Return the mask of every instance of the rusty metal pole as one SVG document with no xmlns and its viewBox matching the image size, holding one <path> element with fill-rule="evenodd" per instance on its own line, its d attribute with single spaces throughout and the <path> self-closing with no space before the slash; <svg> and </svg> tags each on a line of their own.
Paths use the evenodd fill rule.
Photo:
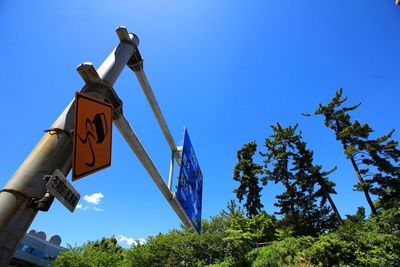
<svg viewBox="0 0 400 267">
<path fill-rule="evenodd" d="M 44 197 L 46 193 L 45 180 L 43 179 L 45 175 L 50 175 L 58 168 L 66 177 L 71 169 L 72 161 L 72 133 L 74 121 L 74 101 L 71 102 L 39 142 L 5 186 L 0 192 L 0 266 L 7 266 L 13 255 L 20 241 L 24 236 L 31 224 L 37 214 L 40 204 L 47 201 Z M 137 36 L 133 34 L 128 34 L 127 30 L 123 27 L 118 27 L 117 32 L 120 42 L 98 69 L 99 78 L 110 86 L 114 84 L 122 70 L 127 64 L 139 42 Z M 77 69 L 85 81 L 91 79 L 90 65 L 84 64 Z M 106 98 L 102 91 L 97 92 L 92 87 L 89 94 L 102 100 Z M 85 93 L 88 88 L 88 84 L 81 90 Z M 51 201 L 47 204 L 47 208 L 51 206 Z"/>
</svg>

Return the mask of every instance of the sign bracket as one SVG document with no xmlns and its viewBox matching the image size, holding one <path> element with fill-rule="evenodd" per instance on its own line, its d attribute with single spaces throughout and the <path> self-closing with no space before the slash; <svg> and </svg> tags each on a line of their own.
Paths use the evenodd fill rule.
<svg viewBox="0 0 400 267">
<path fill-rule="evenodd" d="M 183 149 L 183 147 L 182 146 L 178 146 L 175 151 L 174 149 L 171 154 L 170 167 L 169 173 L 168 186 L 169 189 L 172 193 L 172 187 L 173 177 L 174 169 L 175 153 L 180 153 Z M 180 166 L 180 162 L 178 165 Z"/>
<path fill-rule="evenodd" d="M 174 168 L 174 155 L 175 151 L 172 151 L 171 154 L 170 166 L 169 175 L 168 184 L 168 188 L 172 193 L 172 184 Z"/>
<path fill-rule="evenodd" d="M 99 94 L 104 98 L 106 102 L 110 103 L 113 107 L 113 120 L 122 114 L 123 114 L 123 103 L 111 85 L 107 82 L 103 81 L 91 62 L 84 62 L 77 67 L 78 72 L 86 84 L 82 90 L 82 92 L 86 93 Z"/>
</svg>

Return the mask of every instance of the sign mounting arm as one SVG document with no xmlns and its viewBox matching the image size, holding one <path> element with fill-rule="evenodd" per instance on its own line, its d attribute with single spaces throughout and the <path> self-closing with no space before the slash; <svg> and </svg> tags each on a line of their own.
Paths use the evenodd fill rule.
<svg viewBox="0 0 400 267">
<path fill-rule="evenodd" d="M 173 139 L 164 117 L 159 106 L 149 82 L 143 68 L 143 59 L 137 47 L 128 63 L 128 67 L 133 71 L 134 71 L 144 93 L 148 101 L 160 127 L 164 135 L 171 150 L 174 154 L 174 158 L 180 166 L 181 159 L 180 155 L 177 151 L 177 147 Z"/>
</svg>

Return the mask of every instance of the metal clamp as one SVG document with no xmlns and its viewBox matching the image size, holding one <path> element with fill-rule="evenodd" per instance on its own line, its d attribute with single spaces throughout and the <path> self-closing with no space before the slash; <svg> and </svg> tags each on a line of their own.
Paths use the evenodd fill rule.
<svg viewBox="0 0 400 267">
<path fill-rule="evenodd" d="M 45 195 L 40 199 L 35 198 L 31 198 L 28 202 L 28 207 L 41 211 L 46 212 L 49 210 L 54 200 L 54 196 L 53 196 L 47 191 Z M 44 175 L 42 179 L 46 182 L 51 178 L 51 175 Z"/>
<path fill-rule="evenodd" d="M 111 85 L 101 79 L 97 71 L 94 67 L 92 63 L 88 62 L 84 62 L 77 67 L 77 70 L 82 78 L 86 84 L 82 91 L 88 93 L 93 92 L 97 92 L 105 96 L 105 101 L 113 105 L 114 111 L 113 115 L 113 119 L 118 118 L 123 112 L 123 103 L 121 99 L 120 99 Z"/>
<path fill-rule="evenodd" d="M 32 197 L 28 203 L 28 206 L 36 210 L 47 212 L 52 204 L 54 200 L 54 196 L 53 196 L 48 192 L 47 191 L 43 198 L 39 199 L 33 198 Z"/>
<path fill-rule="evenodd" d="M 142 70 L 143 68 L 143 59 L 137 47 L 136 47 L 132 55 L 127 64 L 127 65 L 132 71 L 137 72 Z"/>
<path fill-rule="evenodd" d="M 58 137 L 60 133 L 63 133 L 69 136 L 69 137 L 73 137 L 74 132 L 73 130 L 69 131 L 64 129 L 58 128 L 51 128 L 43 131 L 50 134 L 51 135 L 55 135 L 56 133 Z"/>
</svg>

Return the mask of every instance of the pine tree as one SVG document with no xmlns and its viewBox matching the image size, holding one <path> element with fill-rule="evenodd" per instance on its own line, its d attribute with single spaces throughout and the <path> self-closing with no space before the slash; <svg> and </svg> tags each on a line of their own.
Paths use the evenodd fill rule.
<svg viewBox="0 0 400 267">
<path fill-rule="evenodd" d="M 324 205 L 328 199 L 328 201 L 337 218 L 340 225 L 343 221 L 337 208 L 333 200 L 330 195 L 333 194 L 337 194 L 334 188 L 335 184 L 327 178 L 329 174 L 336 170 L 336 167 L 328 171 L 321 171 L 322 167 L 321 165 L 313 165 L 313 151 L 307 149 L 306 144 L 301 138 L 301 134 L 300 133 L 299 138 L 296 142 L 296 148 L 298 153 L 294 156 L 295 162 L 298 161 L 297 168 L 304 177 L 303 180 L 310 184 L 315 184 L 319 186 L 319 189 L 315 193 L 315 197 L 321 198 L 321 204 Z"/>
<path fill-rule="evenodd" d="M 339 223 L 339 224 L 343 224 L 343 221 L 337 208 L 333 200 L 330 195 L 332 194 L 336 194 L 336 192 L 334 188 L 335 184 L 326 177 L 331 173 L 336 170 L 336 167 L 328 171 L 325 171 L 321 172 L 321 170 L 322 166 L 318 165 L 316 165 L 313 169 L 313 175 L 315 178 L 317 182 L 320 187 L 318 191 L 316 192 L 316 196 L 322 197 L 321 198 L 321 203 L 324 204 L 327 199 L 330 205 L 330 206 L 334 212 Z"/>
<path fill-rule="evenodd" d="M 379 138 L 373 139 L 369 136 L 374 130 L 367 124 L 362 124 L 356 120 L 353 121 L 348 113 L 360 107 L 360 103 L 356 105 L 348 107 L 341 107 L 347 99 L 347 97 L 342 97 L 342 89 L 339 89 L 336 93 L 335 97 L 326 105 L 319 104 L 318 108 L 315 112 L 316 115 L 323 115 L 325 118 L 324 124 L 334 131 L 336 136 L 336 140 L 341 142 L 346 156 L 350 160 L 359 181 L 356 186 L 356 190 L 363 191 L 371 210 L 372 214 L 377 215 L 375 206 L 371 199 L 369 193 L 377 194 L 379 202 L 382 207 L 387 207 L 391 205 L 400 198 L 400 181 L 399 183 L 400 169 L 399 162 L 400 156 L 400 152 L 397 148 L 398 142 L 390 140 L 394 130 Z"/>
<path fill-rule="evenodd" d="M 271 126 L 274 134 L 267 138 L 265 140 L 266 153 L 261 153 L 265 158 L 264 162 L 265 166 L 265 176 L 262 180 L 263 184 L 266 185 L 268 181 L 272 181 L 276 184 L 281 183 L 285 186 L 286 191 L 276 197 L 278 201 L 274 205 L 280 208 L 279 212 L 275 212 L 280 215 L 285 215 L 284 219 L 289 227 L 296 228 L 296 222 L 299 221 L 299 212 L 296 205 L 296 201 L 298 192 L 296 190 L 296 185 L 291 181 L 295 180 L 294 174 L 290 170 L 289 162 L 291 157 L 293 157 L 293 143 L 294 137 L 293 137 L 295 130 L 291 127 L 284 129 L 278 124 L 275 126 Z M 291 229 L 295 232 L 300 232 L 296 229 Z"/>
<path fill-rule="evenodd" d="M 310 150 L 306 149 L 306 144 L 302 140 L 301 133 L 296 133 L 297 126 L 284 128 L 279 124 L 271 126 L 273 133 L 270 137 L 265 139 L 266 153 L 261 153 L 265 158 L 264 162 L 265 166 L 263 181 L 264 185 L 271 181 L 275 183 L 282 183 L 286 191 L 276 197 L 279 201 L 274 205 L 281 209 L 276 213 L 284 216 L 281 222 L 283 226 L 288 228 L 296 235 L 315 235 L 323 232 L 333 227 L 333 215 L 330 209 L 324 204 L 327 198 L 331 199 L 329 193 L 335 193 L 333 188 L 334 184 L 328 181 L 326 177 L 327 173 L 321 173 L 321 166 L 313 166 L 313 154 Z M 318 186 L 323 189 L 315 191 Z M 338 218 L 341 221 L 339 214 Z"/>
<path fill-rule="evenodd" d="M 370 177 L 366 180 L 371 184 L 371 193 L 377 195 L 379 206 L 383 208 L 391 208 L 400 201 L 400 167 L 399 163 L 400 159 L 400 150 L 397 149 L 398 145 L 398 142 L 391 139 L 394 129 L 387 134 L 379 138 L 364 141 L 359 143 L 359 149 L 358 153 L 354 153 L 358 156 L 361 167 L 360 173 L 366 177 Z"/>
<path fill-rule="evenodd" d="M 254 141 L 244 145 L 237 153 L 238 162 L 234 168 L 234 172 L 233 179 L 239 182 L 240 184 L 238 188 L 234 190 L 239 201 L 242 202 L 244 197 L 246 198 L 246 203 L 245 201 L 244 208 L 246 209 L 247 215 L 251 218 L 258 214 L 263 207 L 260 200 L 262 187 L 259 186 L 260 183 L 258 175 L 262 174 L 262 167 L 253 161 L 253 157 L 257 149 L 257 145 Z"/>
</svg>

